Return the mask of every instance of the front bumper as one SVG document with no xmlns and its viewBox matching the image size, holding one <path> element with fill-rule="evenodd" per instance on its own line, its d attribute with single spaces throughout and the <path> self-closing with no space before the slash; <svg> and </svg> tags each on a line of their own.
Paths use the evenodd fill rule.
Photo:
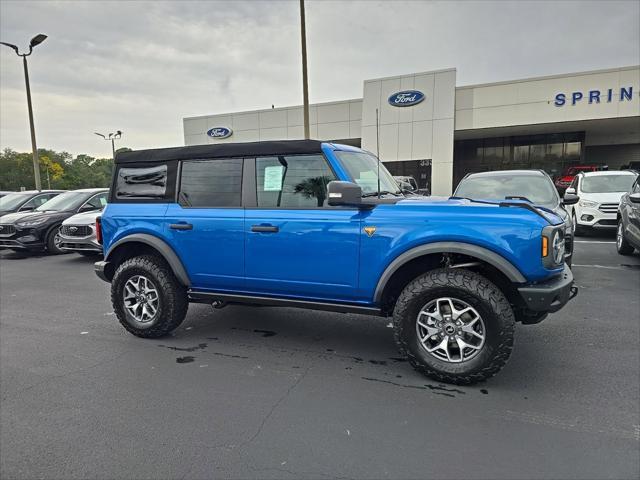
<svg viewBox="0 0 640 480">
<path fill-rule="evenodd" d="M 617 212 L 602 212 L 599 208 L 583 207 L 576 217 L 577 224 L 582 227 L 587 227 L 597 229 L 615 229 L 617 226 Z"/>
<path fill-rule="evenodd" d="M 82 251 L 102 253 L 102 246 L 96 240 L 95 236 L 91 236 L 82 238 L 60 235 L 61 242 L 60 245 L 60 249 L 67 251 L 77 252 Z"/>
<path fill-rule="evenodd" d="M 559 310 L 578 294 L 578 288 L 574 284 L 573 275 L 569 267 L 565 265 L 563 272 L 547 281 L 521 287 L 518 290 L 528 310 L 536 312 L 547 312 L 552 313 Z"/>
<path fill-rule="evenodd" d="M 0 234 L 0 249 L 11 248 L 9 249 L 32 250 L 41 250 L 45 248 L 45 242 L 43 238 L 43 230 L 32 227 L 21 228 L 14 225 L 3 225 L 3 231 L 8 231 L 11 233 L 6 233 Z"/>
<path fill-rule="evenodd" d="M 105 272 L 105 270 L 109 262 L 105 261 L 99 261 L 94 263 L 94 269 L 97 276 L 102 280 L 108 283 L 112 282 L 111 281 L 107 276 Z"/>
</svg>

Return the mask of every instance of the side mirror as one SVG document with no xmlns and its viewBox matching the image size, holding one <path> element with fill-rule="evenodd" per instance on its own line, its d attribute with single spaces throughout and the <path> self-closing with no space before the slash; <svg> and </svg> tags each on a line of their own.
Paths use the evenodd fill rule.
<svg viewBox="0 0 640 480">
<path fill-rule="evenodd" d="M 565 192 L 565 196 L 567 194 L 573 195 L 576 195 L 577 192 L 576 192 L 575 188 L 567 188 Z"/>
<path fill-rule="evenodd" d="M 80 213 L 84 212 L 88 212 L 93 210 L 97 210 L 97 208 L 91 205 L 87 204 L 81 207 L 78 212 Z"/>
<path fill-rule="evenodd" d="M 362 203 L 362 188 L 355 183 L 343 181 L 330 181 L 327 186 L 328 206 L 360 206 Z"/>
<path fill-rule="evenodd" d="M 27 212 L 32 211 L 36 208 L 32 205 L 30 206 L 24 206 L 19 209 L 20 212 Z"/>
<path fill-rule="evenodd" d="M 631 193 L 629 196 L 630 201 L 633 203 L 640 203 L 640 193 Z"/>
<path fill-rule="evenodd" d="M 572 205 L 576 204 L 579 200 L 578 196 L 572 193 L 565 193 L 562 204 L 567 205 Z"/>
</svg>

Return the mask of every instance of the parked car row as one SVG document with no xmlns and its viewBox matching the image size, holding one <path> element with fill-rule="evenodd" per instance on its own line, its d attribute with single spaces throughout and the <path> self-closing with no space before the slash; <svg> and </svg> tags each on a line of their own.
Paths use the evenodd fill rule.
<svg viewBox="0 0 640 480">
<path fill-rule="evenodd" d="M 15 192 L 0 198 L 0 249 L 11 249 L 17 251 L 45 251 L 51 254 L 59 254 L 69 250 L 85 254 L 102 252 L 95 238 L 95 218 L 108 202 L 108 188 L 93 188 L 70 191 L 47 191 Z"/>
</svg>

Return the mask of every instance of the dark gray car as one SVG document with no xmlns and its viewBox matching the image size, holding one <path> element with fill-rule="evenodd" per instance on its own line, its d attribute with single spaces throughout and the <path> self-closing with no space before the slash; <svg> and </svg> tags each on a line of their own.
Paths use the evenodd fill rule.
<svg viewBox="0 0 640 480">
<path fill-rule="evenodd" d="M 617 221 L 617 226 L 616 245 L 618 253 L 625 255 L 633 254 L 634 249 L 640 250 L 640 175 L 636 179 L 629 192 L 623 195 L 618 208 Z"/>
<path fill-rule="evenodd" d="M 570 217 L 564 206 L 577 202 L 578 198 L 573 195 L 565 196 L 564 200 L 560 198 L 557 190 L 548 174 L 541 170 L 503 170 L 468 174 L 461 180 L 456 189 L 453 196 L 469 198 L 476 200 L 498 201 L 508 199 L 519 199 L 528 201 L 533 204 L 551 210 L 565 221 L 565 263 L 571 267 L 573 248 L 573 228 Z"/>
</svg>

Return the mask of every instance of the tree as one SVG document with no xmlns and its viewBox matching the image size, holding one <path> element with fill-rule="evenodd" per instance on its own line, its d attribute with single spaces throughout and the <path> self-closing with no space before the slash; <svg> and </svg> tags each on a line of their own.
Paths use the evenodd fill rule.
<svg viewBox="0 0 640 480">
<path fill-rule="evenodd" d="M 45 176 L 47 183 L 48 188 L 51 188 L 51 181 L 53 180 L 55 185 L 56 181 L 61 179 L 64 174 L 64 170 L 63 166 L 59 163 L 54 162 L 47 156 L 40 156 L 40 163 L 43 168 L 44 167 Z M 41 173 L 43 170 L 41 167 Z"/>
<path fill-rule="evenodd" d="M 294 193 L 301 193 L 306 198 L 317 198 L 317 207 L 322 207 L 326 198 L 326 186 L 330 179 L 324 175 L 319 177 L 311 177 L 304 180 L 294 187 Z"/>
<path fill-rule="evenodd" d="M 104 158 L 98 159 L 84 154 L 78 155 L 74 158 L 67 152 L 58 152 L 46 149 L 39 149 L 41 176 L 47 186 L 58 189 L 73 189 L 93 187 L 106 187 L 110 186 L 113 169 L 113 160 Z M 34 183 L 32 158 L 30 153 L 20 153 L 10 149 L 5 149 L 0 155 L 0 190 L 20 190 L 22 186 L 26 189 L 34 189 Z"/>
</svg>

